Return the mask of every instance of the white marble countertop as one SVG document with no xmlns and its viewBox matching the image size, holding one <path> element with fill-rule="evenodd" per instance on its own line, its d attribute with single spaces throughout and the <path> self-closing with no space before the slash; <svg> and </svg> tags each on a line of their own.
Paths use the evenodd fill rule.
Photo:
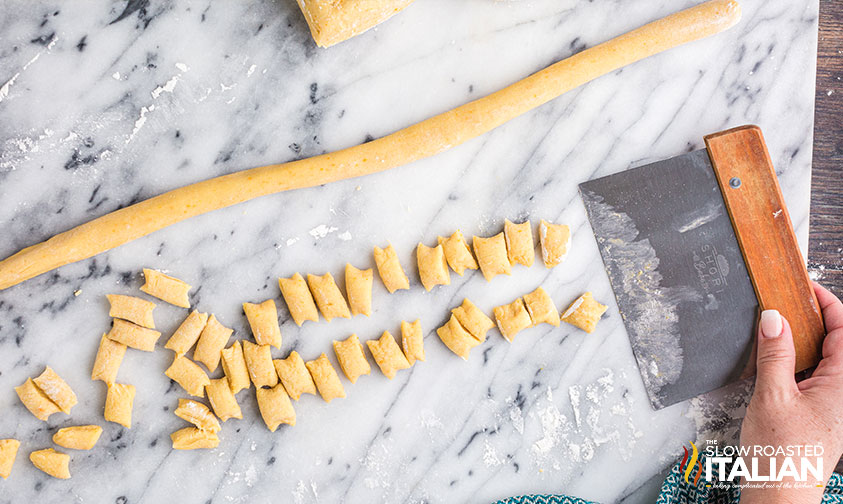
<svg viewBox="0 0 843 504">
<path fill-rule="evenodd" d="M 486 135 L 436 157 L 378 175 L 268 197 L 202 216 L 0 293 L 0 438 L 15 437 L 23 442 L 11 479 L 0 482 L 0 502 L 182 502 L 485 502 L 517 493 L 564 492 L 595 500 L 651 501 L 665 470 L 691 438 L 733 433 L 745 390 L 723 398 L 682 403 L 655 413 L 650 407 L 576 188 L 579 182 L 701 147 L 704 134 L 747 123 L 759 124 L 764 132 L 804 251 L 807 243 L 817 20 L 817 1 L 743 0 L 744 20 L 731 31 L 631 66 L 578 89 Z M 574 52 L 695 2 L 421 0 L 379 28 L 329 50 L 316 49 L 294 0 L 231 2 L 149 0 L 66 2 L 3 1 L 0 12 L 0 257 L 141 198 L 201 179 L 249 167 L 323 153 L 382 135 L 497 89 Z M 193 302 L 249 338 L 240 303 L 278 298 L 285 343 L 277 358 L 294 348 L 310 359 L 354 331 L 365 341 L 419 316 L 426 332 L 427 361 L 389 381 L 376 371 L 347 388 L 348 398 L 327 405 L 309 395 L 297 404 L 298 426 L 269 433 L 258 414 L 253 391 L 240 393 L 245 419 L 226 423 L 217 451 L 171 451 L 168 434 L 185 424 L 171 413 L 183 393 L 163 375 L 171 353 L 128 352 L 119 379 L 137 386 L 134 427 L 129 431 L 101 420 L 105 386 L 88 378 L 100 335 L 110 326 L 105 293 L 138 293 L 141 267 L 165 269 L 197 286 Z M 466 235 L 498 233 L 505 219 L 544 218 L 570 224 L 575 233 L 568 262 L 550 272 L 539 264 L 488 283 L 475 273 L 426 294 L 412 266 L 414 245 L 460 228 Z M 542 284 L 562 306 L 587 289 L 611 308 L 593 335 L 568 326 L 531 328 L 508 345 L 495 330 L 467 364 L 449 353 L 432 332 L 466 295 L 488 311 Z M 276 278 L 297 272 L 341 275 L 345 262 L 371 266 L 371 247 L 393 242 L 413 281 L 412 290 L 390 295 L 376 279 L 373 316 L 295 327 L 280 300 Z M 70 481 L 52 480 L 29 464 L 28 452 L 49 446 L 55 428 L 82 422 L 101 423 L 106 431 L 95 450 L 72 453 Z M 71 417 L 56 414 L 45 425 L 24 410 L 12 388 L 50 365 L 72 385 L 81 399 Z M 166 338 L 186 312 L 162 303 L 155 313 Z"/>
</svg>

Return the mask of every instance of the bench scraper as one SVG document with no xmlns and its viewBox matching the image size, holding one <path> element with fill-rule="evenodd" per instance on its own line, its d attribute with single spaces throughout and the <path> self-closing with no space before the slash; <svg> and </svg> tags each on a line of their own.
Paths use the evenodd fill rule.
<svg viewBox="0 0 843 504">
<path fill-rule="evenodd" d="M 580 184 L 580 191 L 652 406 L 657 410 L 754 374 L 753 346 L 759 309 L 778 309 L 792 326 L 796 351 L 796 373 L 817 364 L 825 332 L 822 318 L 761 131 L 755 126 L 744 126 L 705 137 L 705 149 Z"/>
</svg>

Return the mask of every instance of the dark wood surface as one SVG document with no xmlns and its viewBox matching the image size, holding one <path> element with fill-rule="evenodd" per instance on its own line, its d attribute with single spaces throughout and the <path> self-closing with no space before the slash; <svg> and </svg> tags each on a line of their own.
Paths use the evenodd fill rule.
<svg viewBox="0 0 843 504">
<path fill-rule="evenodd" d="M 843 0 L 821 0 L 816 87 L 816 104 L 814 136 L 812 192 L 808 267 L 815 279 L 843 298 Z"/>
</svg>

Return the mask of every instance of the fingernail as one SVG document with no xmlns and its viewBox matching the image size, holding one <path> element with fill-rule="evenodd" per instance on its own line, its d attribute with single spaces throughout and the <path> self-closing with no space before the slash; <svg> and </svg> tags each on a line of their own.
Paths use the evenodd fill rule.
<svg viewBox="0 0 843 504">
<path fill-rule="evenodd" d="M 783 328 L 782 318 L 780 314 L 777 310 L 765 310 L 761 312 L 760 327 L 762 336 L 766 338 L 776 338 L 781 335 Z"/>
</svg>

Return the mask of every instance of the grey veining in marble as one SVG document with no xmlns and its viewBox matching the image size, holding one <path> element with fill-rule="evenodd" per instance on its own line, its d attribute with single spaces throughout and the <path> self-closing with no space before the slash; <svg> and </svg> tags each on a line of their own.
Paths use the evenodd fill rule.
<svg viewBox="0 0 843 504">
<path fill-rule="evenodd" d="M 749 122 L 762 126 L 804 251 L 807 243 L 817 16 L 817 1 L 743 0 L 744 18 L 733 30 L 612 73 L 464 145 L 433 158 L 377 175 L 268 197 L 192 219 L 89 260 L 70 265 L 0 293 L 0 438 L 17 437 L 23 444 L 10 480 L 0 482 L 0 502 L 242 502 L 482 502 L 522 492 L 564 492 L 602 501 L 648 499 L 660 472 L 671 464 L 687 440 L 734 428 L 741 400 L 683 403 L 658 412 L 651 411 L 577 191 L 577 182 L 701 147 L 704 134 Z M 334 48 L 316 49 L 294 0 L 217 2 L 149 0 L 68 2 L 12 0 L 0 6 L 0 257 L 134 201 L 201 179 L 249 167 L 309 156 L 360 143 L 493 91 L 578 50 L 689 5 L 692 1 L 420 0 L 382 26 Z M 167 435 L 185 424 L 171 414 L 182 392 L 163 375 L 171 357 L 168 351 L 128 352 L 118 379 L 138 386 L 133 429 L 102 422 L 104 386 L 88 377 L 100 336 L 109 326 L 105 293 L 137 293 L 143 266 L 164 269 L 196 285 L 193 302 L 249 338 L 240 302 L 278 298 L 285 343 L 277 358 L 294 349 L 311 359 L 354 331 L 365 341 L 419 316 L 426 333 L 427 361 L 389 381 L 376 371 L 347 386 L 348 398 L 327 405 L 309 395 L 296 404 L 298 425 L 270 434 L 259 419 L 253 390 L 239 394 L 245 419 L 226 422 L 217 451 L 172 452 Z M 538 264 L 487 284 L 476 272 L 426 294 L 413 267 L 413 247 L 459 228 L 467 235 L 498 233 L 505 219 L 550 219 L 572 225 L 573 249 L 565 264 L 551 271 Z M 534 327 L 507 344 L 494 329 L 466 364 L 448 352 L 432 332 L 466 295 L 487 311 L 541 285 L 563 306 L 587 289 L 611 308 L 593 335 L 568 327 Z M 345 262 L 372 267 L 371 247 L 394 243 L 412 279 L 412 290 L 389 295 L 376 279 L 373 316 L 295 327 L 280 300 L 276 279 L 294 272 L 341 275 Z M 48 364 L 69 381 L 81 399 L 72 416 L 56 415 L 44 424 L 24 411 L 12 389 Z M 28 462 L 28 452 L 49 446 L 55 428 L 82 422 L 104 424 L 104 437 L 91 452 L 71 452 L 71 481 L 53 480 Z M 186 312 L 160 303 L 155 316 L 166 338 Z"/>
</svg>

